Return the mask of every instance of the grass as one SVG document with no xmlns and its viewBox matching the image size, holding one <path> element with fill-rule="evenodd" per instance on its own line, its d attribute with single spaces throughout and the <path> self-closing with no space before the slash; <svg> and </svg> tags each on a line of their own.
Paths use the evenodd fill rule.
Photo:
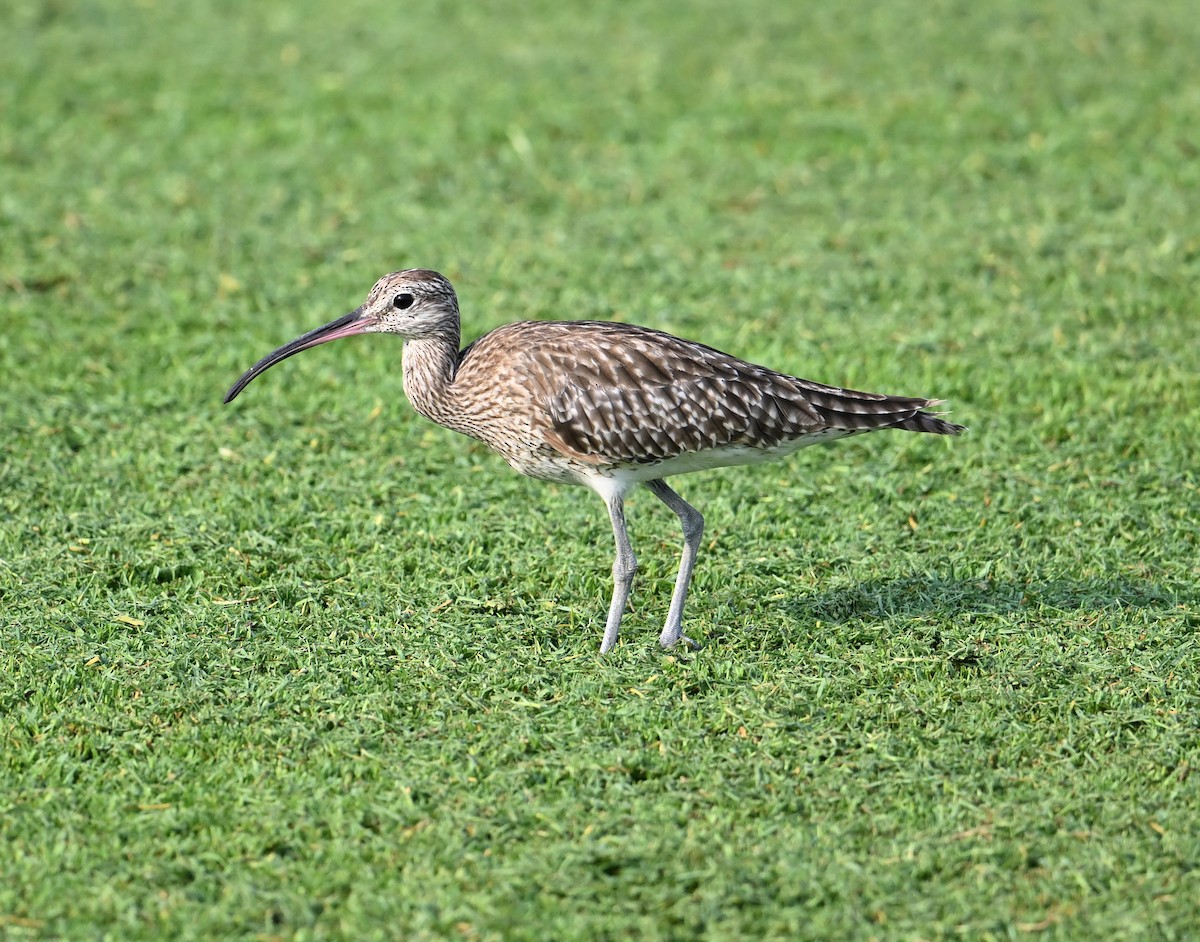
<svg viewBox="0 0 1200 942">
<path fill-rule="evenodd" d="M 0 938 L 504 939 L 1191 939 L 1200 934 L 1200 805 L 1193 771 L 1200 746 L 1196 317 L 1200 270 L 1198 22 L 1190 3 L 815 4 L 411 4 L 13 2 L 4 7 L 0 71 L 0 420 Z M 632 501 L 632 531 L 643 567 L 618 649 L 596 657 L 609 585 L 610 533 L 594 495 L 523 480 L 479 446 L 420 421 L 402 401 L 398 345 L 379 338 L 325 346 L 275 369 L 229 409 L 219 399 L 240 371 L 280 342 L 351 308 L 381 272 L 420 264 L 443 269 L 459 286 L 468 338 L 513 318 L 636 319 L 817 380 L 948 398 L 969 437 L 872 436 L 769 465 L 678 479 L 710 524 L 689 607 L 689 633 L 707 643 L 694 657 L 656 649 L 680 547 L 674 519 L 650 498 Z"/>
</svg>

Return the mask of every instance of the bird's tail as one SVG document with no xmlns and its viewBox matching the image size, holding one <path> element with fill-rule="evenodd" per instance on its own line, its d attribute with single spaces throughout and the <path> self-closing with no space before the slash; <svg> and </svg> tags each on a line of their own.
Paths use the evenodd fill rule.
<svg viewBox="0 0 1200 942">
<path fill-rule="evenodd" d="M 891 428 L 917 432 L 947 435 L 960 435 L 966 428 L 940 418 L 944 413 L 924 411 L 929 408 L 942 404 L 942 400 L 883 395 L 812 384 L 805 392 L 805 399 L 829 426 L 852 432 Z"/>
<path fill-rule="evenodd" d="M 965 426 L 947 421 L 940 417 L 946 413 L 924 411 L 922 407 L 903 420 L 891 426 L 903 430 L 946 435 L 958 435 L 967 430 Z M 940 405 L 942 400 L 925 400 L 924 407 Z"/>
</svg>

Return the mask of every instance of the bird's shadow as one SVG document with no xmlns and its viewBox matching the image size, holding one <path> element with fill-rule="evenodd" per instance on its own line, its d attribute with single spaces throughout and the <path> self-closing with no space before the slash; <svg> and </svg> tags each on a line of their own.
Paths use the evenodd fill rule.
<svg viewBox="0 0 1200 942">
<path fill-rule="evenodd" d="M 872 579 L 854 585 L 823 589 L 789 599 L 781 605 L 787 613 L 803 621 L 839 624 L 885 618 L 915 618 L 935 616 L 941 619 L 957 619 L 969 616 L 1008 615 L 1036 612 L 1114 612 L 1133 609 L 1168 614 L 1188 613 L 1192 618 L 1200 608 L 1200 597 L 1193 586 L 1178 586 L 1121 578 L 1076 579 L 1059 577 L 1040 579 L 1035 575 L 1027 580 L 966 579 L 919 573 L 903 576 Z"/>
</svg>

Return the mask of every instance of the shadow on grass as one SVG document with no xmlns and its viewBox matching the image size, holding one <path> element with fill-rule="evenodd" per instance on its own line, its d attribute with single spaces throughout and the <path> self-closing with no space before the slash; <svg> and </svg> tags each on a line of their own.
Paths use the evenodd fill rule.
<svg viewBox="0 0 1200 942">
<path fill-rule="evenodd" d="M 907 576 L 867 581 L 856 585 L 824 589 L 787 601 L 782 608 L 801 620 L 843 623 L 864 619 L 930 616 L 951 619 L 975 615 L 1011 615 L 1025 613 L 1138 610 L 1185 616 L 1200 625 L 1200 597 L 1193 586 L 1175 587 L 1125 579 L 1032 579 L 1027 582 L 958 579 L 926 574 L 914 574 Z"/>
</svg>

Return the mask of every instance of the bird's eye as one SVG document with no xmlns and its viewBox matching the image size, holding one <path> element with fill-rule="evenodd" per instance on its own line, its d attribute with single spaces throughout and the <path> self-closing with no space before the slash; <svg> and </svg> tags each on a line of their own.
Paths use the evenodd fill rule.
<svg viewBox="0 0 1200 942">
<path fill-rule="evenodd" d="M 393 300 L 393 307 L 400 310 L 405 310 L 411 307 L 415 301 L 414 295 L 410 293 L 404 292 L 396 295 Z"/>
</svg>

